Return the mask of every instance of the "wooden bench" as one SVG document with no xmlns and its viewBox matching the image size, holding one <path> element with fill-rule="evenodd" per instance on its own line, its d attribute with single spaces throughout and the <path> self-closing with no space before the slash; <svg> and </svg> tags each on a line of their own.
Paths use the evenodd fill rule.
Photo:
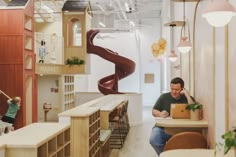
<svg viewBox="0 0 236 157">
<path fill-rule="evenodd" d="M 111 130 L 105 130 L 101 129 L 100 132 L 100 151 L 101 149 L 100 153 L 101 151 L 100 156 L 103 157 L 108 157 L 110 152 L 109 144 L 109 140 L 111 135 Z"/>
</svg>

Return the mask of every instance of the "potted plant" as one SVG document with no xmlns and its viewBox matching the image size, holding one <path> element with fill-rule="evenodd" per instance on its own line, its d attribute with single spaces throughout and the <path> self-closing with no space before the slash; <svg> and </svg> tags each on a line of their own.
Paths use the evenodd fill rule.
<svg viewBox="0 0 236 157">
<path fill-rule="evenodd" d="M 225 133 L 221 136 L 224 140 L 224 154 L 227 154 L 230 149 L 233 148 L 234 148 L 234 153 L 236 157 L 236 127 L 232 127 L 232 129 Z"/>
<path fill-rule="evenodd" d="M 186 108 L 188 110 L 190 110 L 190 119 L 193 120 L 200 120 L 200 109 L 202 109 L 203 105 L 197 102 L 195 102 L 195 103 L 187 105 Z"/>
<path fill-rule="evenodd" d="M 66 65 L 72 66 L 73 65 L 81 65 L 85 63 L 84 60 L 77 58 L 79 57 L 73 56 L 72 55 L 71 59 L 67 59 L 66 61 Z"/>
</svg>

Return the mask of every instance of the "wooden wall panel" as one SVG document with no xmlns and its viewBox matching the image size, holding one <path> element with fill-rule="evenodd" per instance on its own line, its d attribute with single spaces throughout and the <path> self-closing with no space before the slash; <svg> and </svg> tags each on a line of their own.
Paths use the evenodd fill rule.
<svg viewBox="0 0 236 157">
<path fill-rule="evenodd" d="M 33 10 L 34 6 L 34 2 L 35 1 L 31 0 L 28 2 L 28 4 L 25 9 L 24 11 L 26 15 L 27 14 L 29 17 L 31 14 L 31 17 L 34 17 L 34 8 Z"/>
<path fill-rule="evenodd" d="M 23 34 L 22 30 L 24 29 L 24 22 L 23 24 L 24 16 L 22 8 L 21 10 L 13 9 L 15 10 L 1 9 L 0 10 L 0 20 L 1 18 L 0 27 L 0 34 L 9 34 L 7 35 L 14 34 Z"/>
<path fill-rule="evenodd" d="M 16 120 L 15 127 L 18 128 L 19 126 L 23 126 L 23 115 L 24 105 L 23 90 L 24 92 L 23 85 L 23 75 L 22 70 L 23 66 L 21 65 L 0 65 L 0 89 L 10 96 L 10 97 L 19 96 L 22 98 L 22 102 L 21 104 L 22 106 L 20 111 L 18 112 Z M 1 97 L 3 101 L 1 101 L 1 107 L 0 114 L 3 115 L 4 115 L 8 107 L 7 102 L 6 104 L 7 99 L 2 97 Z"/>
<path fill-rule="evenodd" d="M 0 89 L 7 93 L 10 97 L 19 96 L 22 98 L 21 109 L 18 113 L 16 119 L 14 127 L 17 129 L 26 125 L 26 115 L 31 115 L 27 117 L 29 122 L 33 122 L 37 121 L 37 84 L 36 86 L 37 81 L 35 73 L 35 66 L 34 41 L 34 33 L 33 28 L 31 31 L 27 24 L 25 29 L 25 23 L 29 24 L 28 23 L 30 19 L 29 17 L 32 17 L 32 27 L 34 22 L 33 15 L 33 0 L 31 0 L 28 5 L 25 9 L 0 9 L 0 20 L 1 18 L 0 27 L 0 85 Z M 0 112 L 1 115 L 5 114 L 8 107 L 6 101 L 7 99 L 0 95 L 0 103 L 2 104 Z M 32 39 L 32 43 L 27 43 L 27 47 L 29 45 L 30 48 L 26 50 L 25 47 L 25 36 L 30 36 Z M 31 57 L 32 63 L 32 68 L 26 68 L 29 61 L 25 59 L 27 55 Z M 28 87 L 26 81 L 28 76 L 32 80 Z M 26 110 L 26 105 L 28 105 L 28 110 Z M 28 97 L 32 97 L 29 100 Z M 27 90 L 27 96 L 26 93 L 26 88 Z"/>
<path fill-rule="evenodd" d="M 6 36 L 8 35 L 0 35 L 0 52 L 1 50 L 0 57 L 0 64 L 22 64 L 23 54 L 23 37 L 18 35 Z"/>
</svg>

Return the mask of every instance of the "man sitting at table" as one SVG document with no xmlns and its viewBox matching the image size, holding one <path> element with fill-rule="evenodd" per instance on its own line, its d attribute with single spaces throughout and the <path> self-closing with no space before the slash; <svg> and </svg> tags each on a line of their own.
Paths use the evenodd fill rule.
<svg viewBox="0 0 236 157">
<path fill-rule="evenodd" d="M 170 86 L 171 92 L 165 93 L 160 96 L 156 102 L 152 110 L 152 115 L 155 117 L 160 117 L 165 118 L 169 116 L 170 111 L 170 107 L 172 103 L 185 103 L 190 104 L 194 103 L 194 98 L 190 96 L 189 92 L 184 88 L 184 82 L 181 78 L 177 77 L 171 80 Z M 165 133 L 164 128 L 155 126 L 152 128 L 152 132 L 150 138 L 150 143 L 158 155 L 162 152 L 166 143 L 172 135 Z"/>
</svg>

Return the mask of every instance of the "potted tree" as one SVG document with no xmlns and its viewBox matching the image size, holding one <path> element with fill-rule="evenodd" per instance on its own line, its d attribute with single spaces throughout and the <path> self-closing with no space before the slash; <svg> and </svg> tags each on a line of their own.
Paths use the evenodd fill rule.
<svg viewBox="0 0 236 157">
<path fill-rule="evenodd" d="M 193 120 L 200 120 L 200 110 L 202 109 L 203 105 L 197 102 L 195 102 L 195 103 L 187 105 L 186 108 L 188 110 L 190 110 L 190 119 Z"/>
<path fill-rule="evenodd" d="M 225 133 L 221 136 L 224 140 L 224 154 L 227 154 L 230 149 L 233 148 L 234 148 L 234 152 L 235 156 L 236 157 L 236 127 L 232 127 L 232 129 Z"/>
</svg>

